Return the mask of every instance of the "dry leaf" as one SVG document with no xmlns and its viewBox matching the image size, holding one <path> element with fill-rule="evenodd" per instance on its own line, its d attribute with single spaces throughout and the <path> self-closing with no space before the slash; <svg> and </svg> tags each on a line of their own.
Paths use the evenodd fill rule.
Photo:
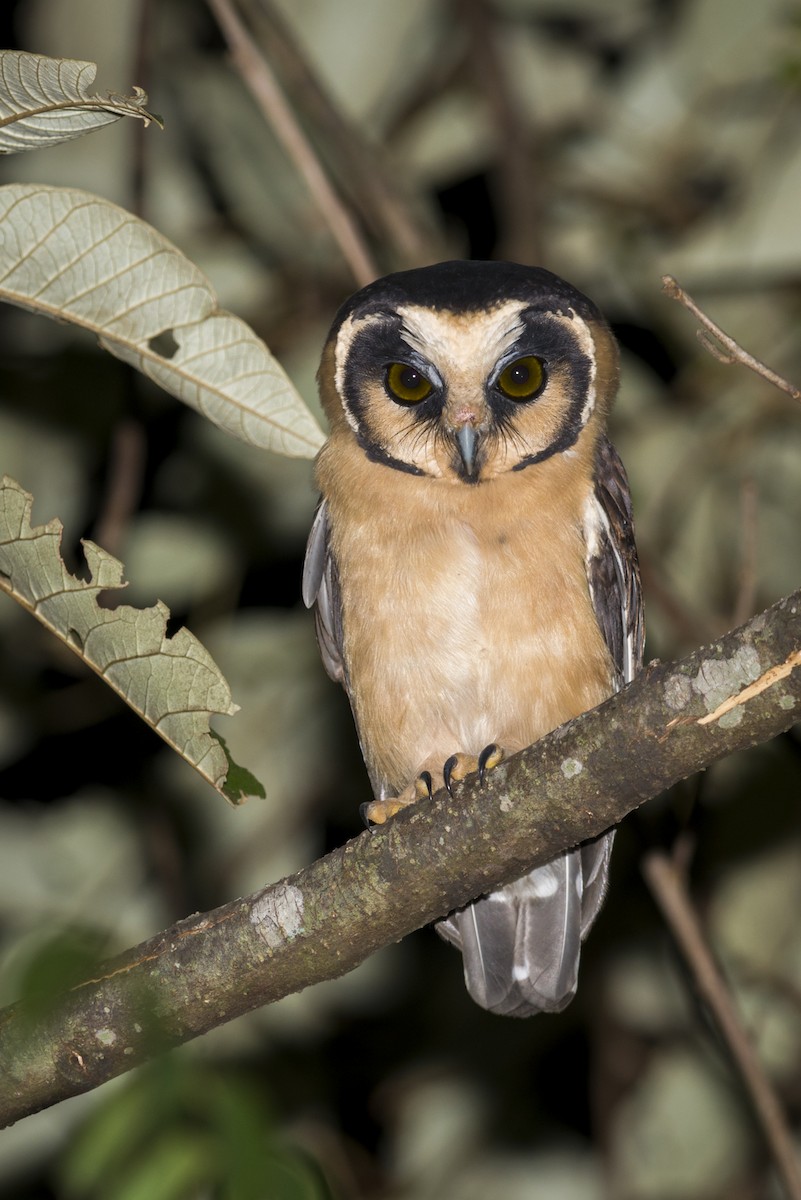
<svg viewBox="0 0 801 1200">
<path fill-rule="evenodd" d="M 227 683 L 208 652 L 186 628 L 169 637 L 166 632 L 167 608 L 160 602 L 145 610 L 122 605 L 114 609 L 101 608 L 96 601 L 101 591 L 123 587 L 122 563 L 89 541 L 82 542 L 90 576 L 87 582 L 70 574 L 60 555 L 62 524 L 57 519 L 33 528 L 30 522 L 32 497 L 6 475 L 0 481 L 0 587 L 23 605 L 107 682 L 154 730 L 230 801 L 236 803 L 260 789 L 257 781 L 232 763 L 219 736 L 211 731 L 209 721 L 213 713 L 232 715 L 237 711 Z"/>
<path fill-rule="evenodd" d="M 244 321 L 219 308 L 209 281 L 177 248 L 144 221 L 100 197 L 75 189 L 16 184 L 0 187 L 0 298 L 40 314 L 79 325 L 94 332 L 107 350 L 140 370 L 159 385 L 247 443 L 295 457 L 313 457 L 323 440 L 322 432 L 290 380 L 264 344 Z"/>
<path fill-rule="evenodd" d="M 161 126 L 161 119 L 146 110 L 147 94 L 137 86 L 132 96 L 90 94 L 87 89 L 94 81 L 97 69 L 94 63 L 75 60 L 50 58 L 42 55 L 9 50 L 0 52 L 0 153 L 8 154 L 45 147 L 73 139 L 128 115 L 140 119 L 147 125 L 153 120 Z"/>
</svg>

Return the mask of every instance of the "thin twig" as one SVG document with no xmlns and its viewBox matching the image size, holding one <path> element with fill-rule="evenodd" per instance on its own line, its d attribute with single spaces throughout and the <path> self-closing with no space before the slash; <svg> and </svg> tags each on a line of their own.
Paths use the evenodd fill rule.
<svg viewBox="0 0 801 1200">
<path fill-rule="evenodd" d="M 266 53 L 276 68 L 291 102 L 313 122 L 322 149 L 330 151 L 340 184 L 384 243 L 393 248 L 403 265 L 414 266 L 436 259 L 438 252 L 433 236 L 421 226 L 396 179 L 390 179 L 380 149 L 369 144 L 355 125 L 347 119 L 324 86 L 298 41 L 272 0 L 246 0 L 245 9 Z"/>
<path fill-rule="evenodd" d="M 126 530 L 141 498 L 147 453 L 145 434 L 140 422 L 133 416 L 123 416 L 116 424 L 110 442 L 104 494 L 93 532 L 93 539 L 106 550 L 117 555 Z M 133 148 L 130 163 L 130 208 L 139 218 L 146 219 L 146 171 L 148 147 L 145 137 L 146 130 L 143 122 L 136 122 L 139 127 L 132 130 Z M 134 48 L 135 65 L 132 77 L 146 86 L 150 75 L 150 56 L 153 15 L 153 0 L 140 0 Z M 139 385 L 136 373 L 124 367 L 123 383 L 129 412 L 134 412 Z M 116 606 L 109 594 L 106 598 L 109 607 Z"/>
<path fill-rule="evenodd" d="M 146 448 L 143 428 L 137 420 L 130 418 L 119 421 L 112 435 L 105 491 L 98 518 L 92 533 L 93 540 L 113 554 L 118 554 L 123 537 L 140 500 L 146 459 Z"/>
<path fill-rule="evenodd" d="M 301 175 L 340 248 L 358 285 L 363 286 L 376 278 L 378 271 L 356 225 L 331 184 L 314 150 L 292 111 L 269 65 L 260 54 L 248 31 L 238 16 L 230 0 L 207 0 L 227 40 L 232 60 L 288 155 Z"/>
<path fill-rule="evenodd" d="M 150 77 L 153 17 L 154 13 L 153 0 L 140 0 L 134 48 L 135 59 L 133 77 L 139 84 L 147 89 Z M 130 185 L 132 211 L 141 218 L 145 216 L 146 163 L 148 148 L 146 141 L 146 127 L 144 122 L 136 122 L 133 131 L 133 150 L 130 167 L 131 176 Z"/>
<path fill-rule="evenodd" d="M 789 1200 L 801 1200 L 801 1173 L 794 1144 L 782 1108 L 742 1022 L 728 987 L 710 949 L 680 873 L 665 851 L 652 850 L 645 855 L 642 868 L 645 879 L 680 949 L 692 971 L 699 994 L 710 1010 L 724 1038 L 741 1077 L 771 1152 Z"/>
<path fill-rule="evenodd" d="M 795 399 L 801 401 L 801 390 L 743 349 L 731 336 L 727 334 L 703 312 L 689 294 L 681 287 L 673 276 L 666 275 L 662 277 L 663 290 L 672 298 L 677 300 L 692 313 L 707 332 L 698 331 L 697 336 L 706 349 L 720 361 L 726 364 L 740 363 Z"/>
</svg>

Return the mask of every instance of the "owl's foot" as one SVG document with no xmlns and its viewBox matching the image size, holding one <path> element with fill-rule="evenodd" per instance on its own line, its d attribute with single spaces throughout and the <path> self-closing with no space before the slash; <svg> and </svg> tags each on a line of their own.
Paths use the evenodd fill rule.
<svg viewBox="0 0 801 1200">
<path fill-rule="evenodd" d="M 398 796 L 363 804 L 360 809 L 361 816 L 365 824 L 383 824 L 390 818 L 396 815 L 398 811 L 422 799 L 430 798 L 432 794 L 432 778 L 430 772 L 424 770 L 416 779 L 403 790 Z"/>
<path fill-rule="evenodd" d="M 424 769 L 399 795 L 361 805 L 360 814 L 366 826 L 385 823 L 402 809 L 420 800 L 430 798 L 433 791 L 432 774 Z M 450 795 L 453 796 L 453 784 L 461 781 L 471 774 L 478 772 L 480 780 L 483 784 L 486 771 L 498 765 L 504 759 L 504 750 L 495 743 L 491 743 L 477 756 L 461 753 L 452 755 L 443 766 L 442 772 L 444 784 Z"/>
<path fill-rule="evenodd" d="M 495 743 L 491 743 L 483 749 L 478 756 L 461 753 L 452 755 L 445 763 L 443 769 L 443 778 L 445 786 L 451 796 L 453 783 L 461 781 L 470 774 L 478 772 L 481 784 L 483 784 L 486 771 L 495 767 L 504 759 L 504 750 Z"/>
</svg>

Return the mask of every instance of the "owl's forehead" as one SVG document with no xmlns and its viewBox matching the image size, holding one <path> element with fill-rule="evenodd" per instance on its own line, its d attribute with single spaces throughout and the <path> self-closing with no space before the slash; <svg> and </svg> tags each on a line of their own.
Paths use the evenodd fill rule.
<svg viewBox="0 0 801 1200">
<path fill-rule="evenodd" d="M 524 328 L 522 314 L 526 306 L 520 300 L 510 300 L 488 310 L 457 312 L 414 305 L 400 305 L 396 311 L 401 320 L 401 335 L 410 346 L 432 362 L 443 367 L 470 364 L 480 373 L 493 367 L 497 361 L 519 338 Z"/>
</svg>

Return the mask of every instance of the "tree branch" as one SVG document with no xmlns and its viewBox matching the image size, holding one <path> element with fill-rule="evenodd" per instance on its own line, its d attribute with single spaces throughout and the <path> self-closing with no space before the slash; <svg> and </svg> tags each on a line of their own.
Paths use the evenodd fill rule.
<svg viewBox="0 0 801 1200">
<path fill-rule="evenodd" d="M 284 80 L 293 111 L 306 113 L 318 135 L 317 142 L 333 161 L 341 190 L 344 183 L 352 207 L 357 206 L 372 229 L 382 250 L 393 249 L 401 267 L 412 267 L 443 258 L 443 249 L 432 231 L 425 227 L 403 192 L 403 181 L 398 178 L 398 172 L 388 170 L 378 147 L 368 143 L 361 131 L 345 117 L 323 84 L 273 0 L 247 0 L 246 8 L 259 33 L 264 53 L 277 67 Z"/>
<path fill-rule="evenodd" d="M 356 224 L 331 183 L 319 159 L 282 91 L 270 66 L 259 52 L 252 38 L 229 0 L 207 0 L 227 41 L 233 62 L 283 147 L 296 167 L 329 227 L 359 287 L 363 286 L 376 278 L 378 271 L 368 248 Z"/>
<path fill-rule="evenodd" d="M 571 845 L 600 834 L 650 797 L 730 752 L 760 743 L 790 727 L 801 715 L 801 590 L 722 639 L 675 664 L 652 664 L 626 690 L 493 769 L 483 787 L 471 776 L 451 799 L 445 792 L 403 811 L 387 825 L 371 830 L 288 879 L 206 914 L 193 916 L 110 961 L 52 1003 L 49 1011 L 21 1004 L 0 1012 L 0 1124 L 4 1125 L 119 1074 L 159 1052 L 318 981 L 341 976 L 377 950 L 485 892 L 518 877 Z"/>
<path fill-rule="evenodd" d="M 667 295 L 681 303 L 699 322 L 704 329 L 696 331 L 699 341 L 718 361 L 728 365 L 739 363 L 745 366 L 796 400 L 801 400 L 801 391 L 792 383 L 749 353 L 733 338 L 722 330 L 697 304 L 686 290 L 680 286 L 672 275 L 663 275 L 662 280 L 663 289 Z"/>
<path fill-rule="evenodd" d="M 642 868 L 645 879 L 692 973 L 699 996 L 709 1008 L 725 1041 L 752 1105 L 757 1120 L 772 1154 L 787 1196 L 792 1200 L 801 1200 L 801 1172 L 792 1135 L 767 1073 L 745 1028 L 733 996 L 706 941 L 701 923 L 690 901 L 685 883 L 675 865 L 664 851 L 652 850 L 645 855 Z"/>
</svg>

